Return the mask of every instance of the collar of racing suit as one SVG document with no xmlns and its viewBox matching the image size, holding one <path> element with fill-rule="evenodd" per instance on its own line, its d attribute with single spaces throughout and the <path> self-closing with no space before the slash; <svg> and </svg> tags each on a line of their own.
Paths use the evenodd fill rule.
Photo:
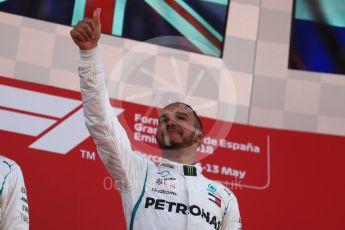
<svg viewBox="0 0 345 230">
<path fill-rule="evenodd" d="M 168 160 L 169 159 L 163 158 L 162 158 L 160 162 L 159 167 L 163 167 L 168 168 L 171 170 L 173 170 L 185 176 L 198 176 L 202 174 L 202 168 L 200 163 L 197 163 L 193 165 L 184 164 Z"/>
</svg>

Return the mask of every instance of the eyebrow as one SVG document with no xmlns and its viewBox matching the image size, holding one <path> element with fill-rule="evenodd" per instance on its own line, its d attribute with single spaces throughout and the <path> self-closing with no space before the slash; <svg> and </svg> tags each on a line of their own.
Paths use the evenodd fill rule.
<svg viewBox="0 0 345 230">
<path fill-rule="evenodd" d="M 177 111 L 177 112 L 174 113 L 177 115 L 182 115 L 183 116 L 188 117 L 187 113 Z"/>
<path fill-rule="evenodd" d="M 176 115 L 181 115 L 188 118 L 188 117 L 187 113 L 182 112 L 178 111 L 173 113 Z M 166 113 L 162 114 L 159 118 L 159 120 L 168 116 L 168 115 L 169 114 Z"/>
</svg>

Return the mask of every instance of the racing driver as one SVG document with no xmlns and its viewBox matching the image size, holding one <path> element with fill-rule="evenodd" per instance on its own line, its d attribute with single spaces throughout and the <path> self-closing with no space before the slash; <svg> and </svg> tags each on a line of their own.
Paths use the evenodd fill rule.
<svg viewBox="0 0 345 230">
<path fill-rule="evenodd" d="M 0 230 L 25 230 L 29 229 L 29 218 L 27 197 L 26 190 L 22 173 L 20 167 L 13 161 L 6 157 L 0 155 Z"/>
<path fill-rule="evenodd" d="M 223 185 L 203 177 L 201 166 L 195 162 L 196 151 L 203 138 L 202 126 L 199 118 L 190 106 L 182 103 L 173 103 L 162 109 L 159 120 L 159 124 L 156 135 L 157 142 L 162 151 L 162 160 L 158 166 L 146 158 L 133 152 L 129 140 L 125 131 L 114 114 L 108 96 L 103 68 L 98 55 L 97 44 L 101 34 L 100 7 L 93 12 L 93 18 L 86 18 L 78 23 L 71 31 L 71 36 L 73 40 L 80 49 L 80 55 L 79 74 L 86 126 L 91 134 L 104 165 L 116 182 L 121 194 L 125 217 L 128 229 L 164 229 L 168 230 L 173 229 L 207 230 L 216 229 L 236 230 L 242 228 L 237 200 L 233 193 Z"/>
</svg>

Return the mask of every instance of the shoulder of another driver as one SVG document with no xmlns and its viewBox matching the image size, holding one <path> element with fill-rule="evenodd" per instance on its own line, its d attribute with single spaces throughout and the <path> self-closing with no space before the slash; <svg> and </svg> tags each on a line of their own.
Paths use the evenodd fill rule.
<svg viewBox="0 0 345 230">
<path fill-rule="evenodd" d="M 15 161 L 8 158 L 4 156 L 0 156 L 0 170 L 1 172 L 4 176 L 13 171 L 17 169 L 18 170 L 20 171 L 20 167 L 19 166 Z"/>
<path fill-rule="evenodd" d="M 6 157 L 0 157 L 0 173 L 1 171 L 0 178 L 0 183 L 1 188 L 0 189 L 1 191 L 8 190 L 12 190 L 16 188 L 17 186 L 21 186 L 24 182 L 23 175 L 20 166 L 14 161 Z"/>
</svg>

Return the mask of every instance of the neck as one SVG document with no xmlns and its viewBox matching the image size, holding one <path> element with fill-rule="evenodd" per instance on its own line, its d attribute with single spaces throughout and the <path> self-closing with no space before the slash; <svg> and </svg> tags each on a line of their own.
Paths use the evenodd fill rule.
<svg viewBox="0 0 345 230">
<path fill-rule="evenodd" d="M 174 150 L 162 150 L 162 157 L 163 157 L 171 161 L 172 161 L 184 164 L 195 164 L 196 162 L 196 157 L 195 159 L 196 151 L 196 146 L 194 145 L 190 146 L 189 146 L 182 149 Z"/>
</svg>

